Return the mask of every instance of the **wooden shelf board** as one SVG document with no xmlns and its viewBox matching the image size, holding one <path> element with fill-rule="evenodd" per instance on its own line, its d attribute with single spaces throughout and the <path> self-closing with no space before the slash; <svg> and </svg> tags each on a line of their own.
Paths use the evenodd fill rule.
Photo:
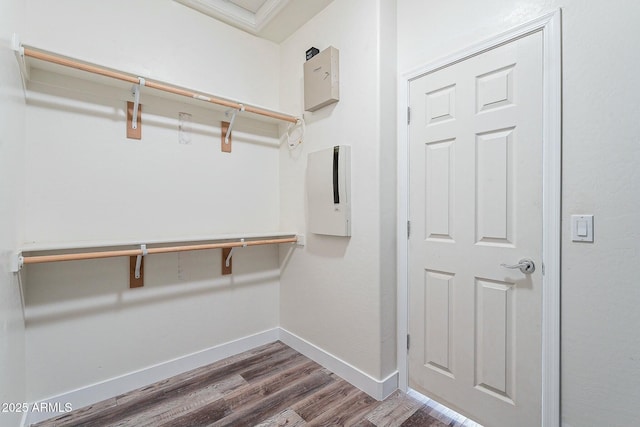
<svg viewBox="0 0 640 427">
<path fill-rule="evenodd" d="M 236 241 L 243 238 L 249 240 L 290 237 L 294 237 L 298 234 L 294 232 L 267 232 L 265 233 L 246 233 L 224 234 L 205 236 L 199 236 L 179 237 L 163 239 L 147 239 L 87 241 L 49 242 L 32 242 L 23 244 L 19 251 L 26 255 L 42 254 L 48 252 L 71 251 L 76 250 L 117 248 L 124 249 L 137 249 L 141 244 L 145 244 L 149 247 L 155 247 L 170 246 L 179 244 L 184 245 L 231 241 Z"/>
<path fill-rule="evenodd" d="M 24 60 L 30 76 L 33 69 L 75 78 L 125 90 L 130 90 L 132 86 L 131 83 L 73 68 L 26 56 L 25 55 Z M 142 89 L 143 99 L 145 93 L 162 98 L 169 99 L 175 102 L 202 107 L 216 111 L 224 112 L 231 108 L 197 99 L 178 95 L 151 88 Z M 178 88 L 208 96 L 236 103 L 242 103 L 233 99 L 208 93 L 169 83 L 153 78 L 148 78 L 154 82 L 172 86 Z M 246 112 L 241 116 L 269 123 L 286 123 L 281 120 L 258 114 Z M 245 104 L 278 114 L 296 117 L 292 114 L 283 112 L 270 108 L 254 104 Z M 137 76 L 135 73 L 123 72 L 99 65 L 100 67 L 132 76 Z"/>
</svg>

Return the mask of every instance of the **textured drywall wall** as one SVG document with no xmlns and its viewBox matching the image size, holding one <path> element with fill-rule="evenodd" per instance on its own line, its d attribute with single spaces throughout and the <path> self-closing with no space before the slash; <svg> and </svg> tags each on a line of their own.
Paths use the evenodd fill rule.
<svg viewBox="0 0 640 427">
<path fill-rule="evenodd" d="M 276 232 L 279 226 L 279 145 L 277 125 L 254 120 L 247 113 L 235 121 L 232 154 L 220 152 L 220 120 L 228 120 L 222 111 L 162 97 L 151 89 L 142 88 L 142 140 L 125 138 L 125 100 L 131 100 L 130 85 L 110 86 L 101 81 L 88 81 L 33 69 L 26 112 L 26 227 L 24 240 L 29 243 L 123 240 L 137 241 L 202 237 L 226 233 Z M 148 256 L 145 260 L 145 287 L 128 289 L 128 258 L 32 265 L 27 268 L 26 293 L 27 355 L 27 399 L 34 401 L 103 381 L 278 326 L 279 318 L 279 278 L 278 249 L 272 246 L 241 249 L 233 255 L 233 276 L 222 276 L 220 250 Z M 159 80 L 260 105 L 278 106 L 279 46 L 237 30 L 172 1 L 120 1 L 101 3 L 67 0 L 56 2 L 29 0 L 29 17 L 23 42 L 30 45 Z M 180 144 L 178 130 L 180 111 L 191 114 L 190 143 Z"/>
<path fill-rule="evenodd" d="M 563 425 L 570 427 L 605 425 L 618 426 L 635 424 L 640 416 L 640 339 L 635 330 L 640 321 L 640 295 L 636 267 L 640 261 L 640 183 L 638 168 L 640 153 L 637 93 L 640 88 L 637 22 L 640 17 L 640 5 L 633 1 L 608 2 L 556 1 L 519 1 L 488 0 L 471 6 L 464 2 L 442 2 L 411 0 L 398 0 L 398 65 L 401 73 L 433 61 L 562 6 L 563 48 L 563 96 L 562 301 L 561 408 Z M 571 214 L 595 214 L 595 243 L 575 243 L 570 239 L 570 218 Z"/>
<path fill-rule="evenodd" d="M 22 235 L 23 177 L 25 130 L 25 104 L 19 68 L 14 53 L 11 49 L 11 40 L 13 32 L 20 33 L 23 29 L 25 11 L 23 2 L 18 0 L 0 2 L 0 404 L 25 402 L 25 338 L 24 323 L 18 276 L 10 271 L 10 259 L 14 254 Z M 2 407 L 8 411 L 0 411 L 0 426 L 18 426 L 22 415 L 15 407 Z"/>
<path fill-rule="evenodd" d="M 307 244 L 303 251 L 297 251 L 284 261 L 281 282 L 281 325 L 285 328 L 378 380 L 382 380 L 395 371 L 395 77 L 395 13 L 388 13 L 387 7 L 394 9 L 394 2 L 350 1 L 334 2 L 281 44 L 281 105 L 283 109 L 300 112 L 303 108 L 303 67 L 305 51 L 312 46 L 322 50 L 332 45 L 340 51 L 340 101 L 312 113 L 305 113 L 306 133 L 303 144 L 294 150 L 281 148 L 281 226 L 307 232 Z M 317 235 L 306 231 L 307 213 L 305 183 L 307 156 L 310 152 L 340 144 L 351 145 L 351 186 L 352 234 L 350 238 Z"/>
</svg>

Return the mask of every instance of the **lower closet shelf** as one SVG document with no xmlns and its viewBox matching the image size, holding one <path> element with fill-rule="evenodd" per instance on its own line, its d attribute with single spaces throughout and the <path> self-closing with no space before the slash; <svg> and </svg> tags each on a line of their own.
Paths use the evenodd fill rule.
<svg viewBox="0 0 640 427">
<path fill-rule="evenodd" d="M 130 256 L 131 275 L 130 287 L 142 287 L 142 280 L 143 257 L 153 254 L 192 251 L 211 249 L 222 249 L 222 274 L 231 274 L 231 259 L 235 248 L 261 245 L 284 244 L 303 244 L 304 237 L 293 233 L 276 232 L 272 233 L 233 235 L 222 235 L 199 238 L 155 240 L 150 240 L 145 243 L 131 242 L 84 242 L 60 244 L 26 245 L 17 253 L 11 270 L 18 272 L 24 265 L 29 264 L 117 257 Z"/>
</svg>

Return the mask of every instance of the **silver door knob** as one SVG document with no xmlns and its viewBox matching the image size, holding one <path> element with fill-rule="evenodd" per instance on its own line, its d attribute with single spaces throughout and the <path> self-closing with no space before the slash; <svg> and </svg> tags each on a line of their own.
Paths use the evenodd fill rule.
<svg viewBox="0 0 640 427">
<path fill-rule="evenodd" d="M 501 264 L 501 266 L 506 268 L 513 269 L 520 269 L 521 272 L 525 274 L 530 274 L 534 272 L 535 270 L 535 266 L 534 261 L 528 258 L 523 258 L 518 261 L 518 264 L 514 265 Z"/>
</svg>

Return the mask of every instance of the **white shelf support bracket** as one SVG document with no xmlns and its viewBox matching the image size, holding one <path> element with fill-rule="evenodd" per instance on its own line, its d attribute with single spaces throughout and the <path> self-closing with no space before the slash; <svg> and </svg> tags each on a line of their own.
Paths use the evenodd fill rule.
<svg viewBox="0 0 640 427">
<path fill-rule="evenodd" d="M 12 50 L 14 50 L 14 52 L 20 64 L 20 67 L 22 70 L 23 66 L 26 70 L 26 64 L 24 60 L 24 48 L 21 43 L 19 37 L 17 33 L 13 33 L 12 38 Z"/>
<path fill-rule="evenodd" d="M 225 266 L 228 268 L 230 265 L 230 261 L 232 257 L 234 252 L 237 248 L 238 247 L 232 247 L 230 251 L 226 258 L 225 262 Z M 247 247 L 247 245 L 244 238 L 242 238 L 241 241 L 243 243 L 242 248 Z"/>
<path fill-rule="evenodd" d="M 306 238 L 304 234 L 298 234 L 297 236 L 296 234 L 297 242 L 295 242 L 295 245 L 301 247 L 305 246 L 306 240 Z"/>
<path fill-rule="evenodd" d="M 24 53 L 24 48 L 21 43 L 20 39 L 17 33 L 13 33 L 11 42 L 12 50 L 14 50 L 15 55 L 20 69 L 23 88 L 26 94 L 26 81 L 30 79 L 29 72 L 29 68 L 25 62 Z"/>
<path fill-rule="evenodd" d="M 135 269 L 135 273 L 134 275 L 136 279 L 140 279 L 141 275 L 140 270 L 141 269 L 142 257 L 147 255 L 148 254 L 148 250 L 147 249 L 146 244 L 141 244 L 140 248 L 141 248 L 142 253 L 141 255 L 137 255 Z"/>
<path fill-rule="evenodd" d="M 134 97 L 134 105 L 133 110 L 132 121 L 131 125 L 132 129 L 137 129 L 138 114 L 139 110 L 140 92 L 142 86 L 145 86 L 146 82 L 144 78 L 138 76 L 139 84 L 133 85 L 132 90 L 132 94 Z"/>
<path fill-rule="evenodd" d="M 230 265 L 230 261 L 232 257 L 234 252 L 236 249 L 236 247 L 233 247 L 228 254 L 225 261 L 225 266 L 228 268 Z"/>
<path fill-rule="evenodd" d="M 23 258 L 22 253 L 19 252 L 14 254 L 11 258 L 10 263 L 10 271 L 14 273 L 17 273 L 23 268 L 24 264 L 24 256 Z"/>
<path fill-rule="evenodd" d="M 225 144 L 229 144 L 229 138 L 230 138 L 234 122 L 238 113 L 241 112 L 245 111 L 245 108 L 243 104 L 239 104 L 240 108 L 239 109 L 229 110 L 224 115 L 228 117 L 230 112 L 233 111 L 231 114 L 232 114 L 227 131 L 225 137 Z"/>
</svg>

